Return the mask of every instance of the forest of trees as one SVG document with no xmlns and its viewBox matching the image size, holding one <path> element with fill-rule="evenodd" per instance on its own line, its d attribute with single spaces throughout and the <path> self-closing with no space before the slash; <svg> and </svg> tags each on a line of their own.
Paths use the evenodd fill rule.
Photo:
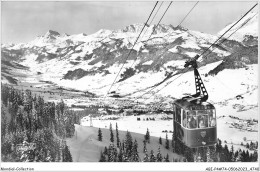
<svg viewBox="0 0 260 172">
<path fill-rule="evenodd" d="M 124 140 L 120 142 L 118 135 L 118 127 L 116 127 L 117 143 L 119 144 L 115 145 L 112 141 L 108 148 L 106 146 L 101 153 L 100 162 L 256 162 L 258 158 L 258 154 L 256 149 L 252 154 L 247 150 L 241 150 L 241 149 L 234 151 L 233 144 L 229 150 L 227 145 L 222 146 L 222 142 L 219 138 L 216 146 L 202 147 L 197 149 L 192 149 L 185 146 L 177 139 L 175 137 L 174 132 L 172 136 L 171 147 L 169 138 L 166 132 L 165 143 L 162 142 L 161 136 L 158 141 L 158 144 L 173 152 L 183 156 L 183 158 L 175 158 L 171 160 L 169 159 L 169 155 L 163 156 L 160 151 L 160 147 L 159 145 L 156 155 L 153 149 L 149 153 L 147 150 L 147 144 L 151 143 L 149 130 L 148 127 L 146 133 L 144 136 L 143 145 L 143 149 L 144 157 L 139 157 L 138 146 L 136 139 L 134 142 L 130 132 L 128 130 Z M 110 141 L 113 136 L 112 126 L 110 123 Z M 98 136 L 99 136 L 101 132 L 99 129 Z M 252 143 L 249 145 L 256 145 Z"/>
<path fill-rule="evenodd" d="M 33 95 L 31 91 L 27 90 L 23 91 L 17 90 L 9 86 L 1 84 L 1 157 L 2 161 L 7 162 L 72 162 L 72 157 L 66 142 L 66 138 L 70 138 L 74 135 L 75 129 L 74 124 L 79 124 L 82 114 L 69 110 L 63 101 L 56 104 L 52 102 L 45 102 L 43 98 L 37 95 Z M 131 134 L 128 130 L 124 140 L 119 139 L 118 127 L 116 123 L 116 131 L 115 136 L 110 124 L 110 138 L 111 144 L 101 152 L 100 162 L 155 162 L 186 161 L 191 162 L 195 161 L 210 162 L 256 162 L 258 159 L 258 142 L 247 144 L 244 147 L 254 151 L 250 154 L 248 150 L 234 150 L 233 145 L 229 150 L 228 146 L 219 139 L 215 146 L 198 148 L 198 158 L 194 158 L 197 151 L 182 145 L 173 132 L 171 144 L 167 133 L 164 142 L 161 137 L 158 140 L 158 145 L 178 154 L 183 155 L 184 159 L 177 159 L 169 160 L 169 154 L 162 155 L 159 147 L 148 152 L 146 147 L 151 141 L 148 127 L 144 136 L 143 145 L 144 158 L 139 156 L 137 141 L 132 138 Z M 25 144 L 33 143 L 36 145 L 35 149 L 20 151 L 16 148 L 19 145 Z M 98 129 L 98 140 L 102 142 L 103 138 L 101 129 Z"/>
<path fill-rule="evenodd" d="M 223 147 L 222 142 L 219 138 L 215 146 L 203 147 L 198 148 L 198 150 L 189 148 L 188 147 L 183 145 L 179 140 L 175 138 L 176 139 L 172 139 L 173 151 L 179 154 L 181 154 L 185 157 L 185 161 L 192 162 L 196 161 L 197 162 L 257 162 L 258 158 L 258 153 L 255 149 L 253 153 L 249 153 L 248 149 L 247 151 L 241 149 L 234 151 L 234 149 L 233 144 L 230 149 L 228 147 L 226 143 Z M 195 158 L 195 156 L 196 152 L 199 158 Z"/>
<path fill-rule="evenodd" d="M 65 139 L 73 136 L 75 131 L 74 124 L 79 124 L 80 116 L 71 111 L 67 108 L 63 101 L 56 104 L 52 102 L 45 102 L 43 98 L 39 96 L 33 95 L 31 91 L 27 90 L 23 91 L 17 90 L 9 86 L 1 84 L 1 89 L 1 151 L 2 149 L 1 156 L 3 162 L 21 162 L 25 161 L 30 162 L 72 162 L 72 158 L 68 147 L 66 143 Z M 31 150 L 25 150 L 21 151 L 17 150 L 17 145 L 24 145 L 35 142 L 36 148 Z"/>
<path fill-rule="evenodd" d="M 104 149 L 101 153 L 99 162 L 149 162 L 170 162 L 169 159 L 169 155 L 167 155 L 163 158 L 159 147 L 156 155 L 152 149 L 149 155 L 146 148 L 144 148 L 145 157 L 140 157 L 139 154 L 138 149 L 138 145 L 137 141 L 132 139 L 131 133 L 127 130 L 125 137 L 125 139 L 121 141 L 120 142 L 119 137 L 117 137 L 118 143 L 116 146 L 112 141 L 107 149 L 107 147 L 104 148 Z M 144 144 L 148 141 L 144 140 Z M 118 133 L 116 130 L 116 135 L 118 135 Z M 111 139 L 111 134 L 110 136 L 110 141 Z"/>
</svg>

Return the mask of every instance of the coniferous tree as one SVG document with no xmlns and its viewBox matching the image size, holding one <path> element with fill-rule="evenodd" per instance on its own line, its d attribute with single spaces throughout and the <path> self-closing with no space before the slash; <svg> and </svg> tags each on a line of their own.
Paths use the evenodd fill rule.
<svg viewBox="0 0 260 172">
<path fill-rule="evenodd" d="M 250 151 L 251 150 L 255 147 L 252 141 L 251 140 L 249 147 Z"/>
<path fill-rule="evenodd" d="M 151 150 L 150 155 L 150 162 L 156 162 L 156 158 L 154 154 L 154 152 L 155 151 Z"/>
<path fill-rule="evenodd" d="M 66 144 L 63 152 L 63 162 L 72 162 L 72 157 L 67 145 Z"/>
<path fill-rule="evenodd" d="M 258 161 L 258 154 L 257 150 L 254 150 L 254 153 L 252 155 L 252 162 L 254 162 Z"/>
<path fill-rule="evenodd" d="M 105 145 L 104 151 L 104 155 L 108 155 L 108 150 L 106 146 Z"/>
<path fill-rule="evenodd" d="M 159 139 L 159 144 L 163 145 L 162 144 L 162 140 L 161 135 Z"/>
<path fill-rule="evenodd" d="M 219 138 L 216 145 L 216 152 L 219 153 L 221 152 L 222 148 L 222 142 Z"/>
<path fill-rule="evenodd" d="M 169 157 L 168 152 L 165 158 L 165 162 L 170 162 L 169 159 Z"/>
<path fill-rule="evenodd" d="M 213 162 L 217 162 L 217 158 L 216 147 L 214 146 L 209 146 L 210 150 L 211 158 L 213 161 Z"/>
<path fill-rule="evenodd" d="M 147 151 L 146 145 L 146 141 L 144 139 L 143 144 L 143 150 L 144 154 L 146 150 Z"/>
<path fill-rule="evenodd" d="M 167 133 L 166 132 L 166 136 L 165 147 L 167 149 L 169 149 L 169 142 Z"/>
<path fill-rule="evenodd" d="M 143 162 L 150 162 L 149 156 L 146 149 L 145 149 L 144 153 L 145 153 L 143 160 Z"/>
<path fill-rule="evenodd" d="M 175 136 L 175 132 L 173 132 L 172 137 L 172 148 L 173 152 L 176 152 L 176 143 L 175 138 L 176 140 Z"/>
<path fill-rule="evenodd" d="M 156 157 L 156 161 L 158 162 L 162 162 L 162 157 L 160 149 L 160 147 L 159 145 Z"/>
<path fill-rule="evenodd" d="M 192 162 L 193 160 L 193 154 L 192 149 L 186 146 L 184 148 L 184 155 L 185 159 L 189 162 Z"/>
<path fill-rule="evenodd" d="M 225 162 L 231 162 L 231 160 L 230 153 L 226 144 L 225 143 L 224 149 L 222 151 L 222 161 Z"/>
<path fill-rule="evenodd" d="M 200 153 L 199 153 L 197 157 L 196 158 L 195 162 L 204 162 Z"/>
<path fill-rule="evenodd" d="M 116 135 L 117 143 L 117 147 L 121 146 L 120 145 L 120 141 L 119 137 L 118 126 L 116 122 Z"/>
<path fill-rule="evenodd" d="M 1 110 L 1 139 L 3 142 L 4 139 L 5 134 L 6 136 L 7 130 L 7 119 L 5 111 L 4 110 L 2 105 Z M 21 123 L 20 121 L 19 123 Z"/>
<path fill-rule="evenodd" d="M 132 162 L 139 162 L 138 146 L 138 144 L 136 140 L 135 139 L 132 149 L 131 153 L 132 151 Z"/>
<path fill-rule="evenodd" d="M 212 157 L 211 159 L 210 149 L 211 148 L 207 147 L 207 157 L 206 162 L 213 162 Z"/>
<path fill-rule="evenodd" d="M 253 155 L 254 154 L 250 153 L 249 158 L 249 162 L 253 162 Z"/>
<path fill-rule="evenodd" d="M 118 157 L 118 162 L 123 162 L 123 151 L 122 147 L 120 147 Z"/>
<path fill-rule="evenodd" d="M 235 161 L 233 162 L 235 162 L 238 156 L 238 150 L 236 150 L 234 154 L 234 157 Z"/>
<path fill-rule="evenodd" d="M 222 142 L 219 138 L 216 145 L 216 146 L 217 161 L 219 162 L 223 162 L 223 150 L 222 152 L 223 148 L 222 146 Z"/>
<path fill-rule="evenodd" d="M 98 141 L 102 141 L 102 132 L 100 128 L 98 130 Z"/>
<path fill-rule="evenodd" d="M 113 144 L 114 140 L 114 136 L 112 128 L 112 124 L 110 122 L 110 140 Z"/>
<path fill-rule="evenodd" d="M 245 157 L 245 162 L 249 162 L 249 152 L 250 151 L 246 150 Z"/>
<path fill-rule="evenodd" d="M 242 154 L 242 160 L 240 161 L 245 162 L 246 161 L 245 157 L 246 159 L 246 154 L 245 150 L 243 150 L 241 156 Z"/>
<path fill-rule="evenodd" d="M 127 154 L 125 150 L 123 150 L 123 162 L 129 162 L 130 161 Z"/>
<path fill-rule="evenodd" d="M 200 155 L 201 159 L 201 162 L 206 162 L 207 160 L 207 152 L 206 147 L 200 147 L 199 150 Z"/>
<path fill-rule="evenodd" d="M 230 160 L 231 162 L 235 162 L 235 157 L 233 144 L 231 145 L 230 156 Z"/>
<path fill-rule="evenodd" d="M 115 158 L 114 145 L 112 144 L 110 144 L 108 150 L 108 162 L 114 162 L 116 157 Z"/>
<path fill-rule="evenodd" d="M 101 154 L 99 162 L 106 162 L 106 158 L 103 152 L 101 150 Z"/>
<path fill-rule="evenodd" d="M 114 158 L 114 162 L 117 162 L 118 160 L 118 154 L 117 149 L 113 144 L 113 152 Z"/>
<path fill-rule="evenodd" d="M 249 143 L 246 143 L 246 148 L 249 149 Z"/>
<path fill-rule="evenodd" d="M 132 155 L 132 150 L 133 144 L 132 137 L 129 131 L 126 132 L 125 145 L 124 143 L 126 153 L 128 158 L 130 158 Z"/>
<path fill-rule="evenodd" d="M 242 153 L 241 149 L 239 149 L 236 160 L 236 162 L 242 162 L 243 156 L 242 158 Z"/>
<path fill-rule="evenodd" d="M 149 129 L 147 127 L 147 131 L 144 137 L 145 137 L 145 142 L 146 140 L 149 144 L 150 142 L 150 136 Z"/>
</svg>

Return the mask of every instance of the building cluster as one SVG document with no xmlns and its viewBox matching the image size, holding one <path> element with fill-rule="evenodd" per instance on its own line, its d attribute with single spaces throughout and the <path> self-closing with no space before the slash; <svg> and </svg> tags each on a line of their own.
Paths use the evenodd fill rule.
<svg viewBox="0 0 260 172">
<path fill-rule="evenodd" d="M 231 122 L 229 127 L 232 128 L 236 128 L 241 130 L 245 130 L 253 132 L 257 132 L 257 127 L 258 121 L 256 120 L 246 120 L 238 119 L 236 120 L 232 122 Z"/>
</svg>

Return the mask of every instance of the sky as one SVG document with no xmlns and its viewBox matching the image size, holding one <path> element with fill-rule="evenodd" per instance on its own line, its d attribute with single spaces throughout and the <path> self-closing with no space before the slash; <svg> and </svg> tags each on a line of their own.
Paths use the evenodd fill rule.
<svg viewBox="0 0 260 172">
<path fill-rule="evenodd" d="M 1 43 L 23 43 L 31 41 L 40 35 L 44 35 L 49 30 L 54 30 L 60 33 L 75 34 L 85 33 L 88 34 L 92 34 L 101 29 L 108 29 L 112 30 L 121 29 L 128 25 L 136 23 L 145 23 L 156 2 L 156 1 L 96 1 L 43 1 L 37 2 L 29 1 L 1 1 Z M 237 20 L 249 10 L 258 1 L 200 1 L 197 5 L 184 21 L 182 24 L 183 27 L 193 30 L 200 31 L 205 33 L 216 34 L 228 24 Z M 176 27 L 195 4 L 197 1 L 174 1 L 168 10 L 161 22 L 163 24 L 171 24 Z M 157 24 L 170 2 L 168 1 L 164 1 L 152 24 Z M 156 11 L 162 1 L 160 1 L 157 6 Z M 256 7 L 254 11 L 259 10 Z"/>
</svg>

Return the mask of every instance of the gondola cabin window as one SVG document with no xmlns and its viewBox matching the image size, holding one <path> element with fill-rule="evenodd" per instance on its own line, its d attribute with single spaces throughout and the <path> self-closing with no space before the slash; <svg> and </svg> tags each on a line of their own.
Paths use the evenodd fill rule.
<svg viewBox="0 0 260 172">
<path fill-rule="evenodd" d="M 183 114 L 182 124 L 184 128 L 185 127 L 186 129 L 187 125 L 187 119 L 188 111 L 184 111 Z"/>
<path fill-rule="evenodd" d="M 180 125 L 181 123 L 181 108 L 177 106 L 176 107 L 176 120 Z"/>
<path fill-rule="evenodd" d="M 193 111 L 185 110 L 187 111 L 183 111 L 182 122 L 183 127 L 190 129 L 199 129 L 204 128 L 215 127 L 216 125 L 216 117 L 215 110 L 203 110 Z"/>
<path fill-rule="evenodd" d="M 208 110 L 209 120 L 209 127 L 216 127 L 216 111 L 214 110 Z"/>
<path fill-rule="evenodd" d="M 187 126 L 186 127 L 190 129 L 196 129 L 198 124 L 197 120 L 196 111 L 188 111 L 186 112 L 187 120 Z"/>
<path fill-rule="evenodd" d="M 207 128 L 209 124 L 208 111 L 209 110 L 199 110 L 201 111 L 197 111 L 198 123 L 198 128 Z"/>
</svg>

